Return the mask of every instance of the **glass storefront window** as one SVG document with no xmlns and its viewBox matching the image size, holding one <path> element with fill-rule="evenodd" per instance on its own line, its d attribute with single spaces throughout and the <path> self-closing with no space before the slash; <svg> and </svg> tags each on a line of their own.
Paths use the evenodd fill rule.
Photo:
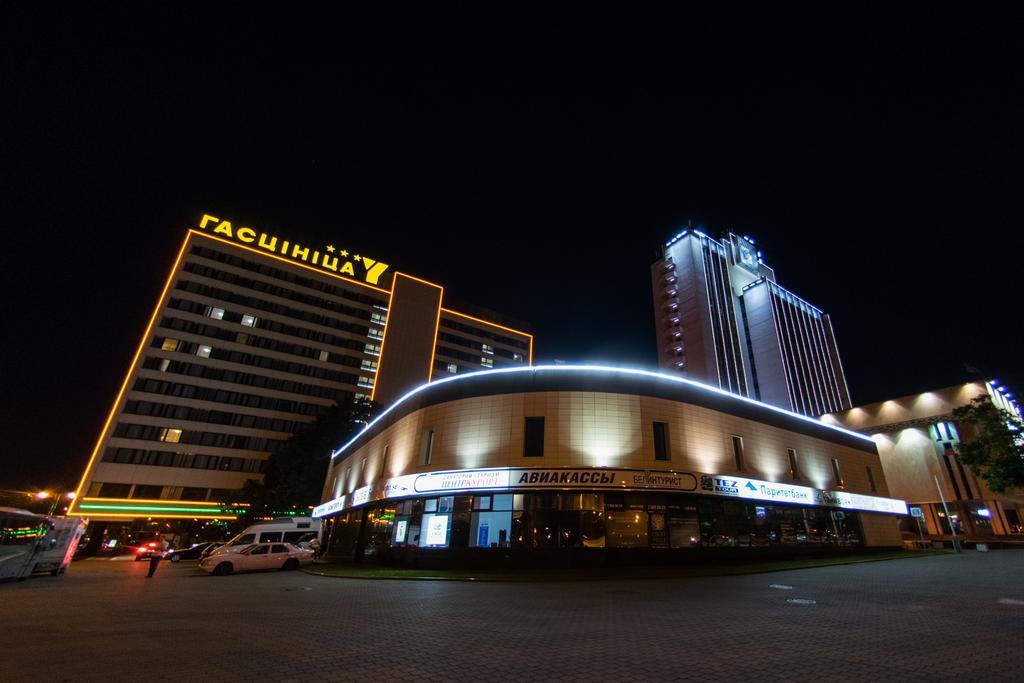
<svg viewBox="0 0 1024 683">
<path fill-rule="evenodd" d="M 499 510 L 505 510 L 522 509 L 522 503 L 521 499 L 518 507 L 514 507 L 513 494 L 497 494 L 492 497 L 492 504 L 491 509 L 496 511 Z"/>
<path fill-rule="evenodd" d="M 861 544 L 859 519 L 855 511 L 769 504 L 752 501 L 662 493 L 611 492 L 603 493 L 542 492 L 521 494 L 459 495 L 397 501 L 387 506 L 367 510 L 367 549 L 393 546 L 505 548 L 573 548 L 638 547 L 668 548 L 765 547 L 772 545 L 847 546 Z M 351 552 L 358 536 L 363 511 L 341 514 L 328 524 L 332 552 Z M 992 522 L 983 515 L 984 505 L 975 504 L 960 511 L 978 525 Z"/>
<path fill-rule="evenodd" d="M 605 525 L 606 533 L 606 544 L 610 547 L 646 547 L 648 543 L 648 513 L 641 510 L 629 509 L 618 511 L 610 511 L 606 513 Z"/>
<path fill-rule="evenodd" d="M 948 534 L 952 534 L 950 520 L 944 511 L 940 508 L 936 513 L 938 519 L 943 533 Z M 958 534 L 965 534 L 965 529 L 962 520 L 959 514 L 955 512 L 951 512 L 952 524 Z"/>
<path fill-rule="evenodd" d="M 970 512 L 972 516 L 972 521 L 977 529 L 990 530 L 992 525 L 991 520 L 992 513 L 990 509 L 982 505 L 980 506 L 971 506 L 970 507 Z"/>
<path fill-rule="evenodd" d="M 509 547 L 511 538 L 512 516 L 512 511 L 503 511 L 499 512 L 479 512 L 473 513 L 469 536 L 469 547 Z"/>
<path fill-rule="evenodd" d="M 684 505 L 683 509 L 667 513 L 666 525 L 669 547 L 674 548 L 699 547 L 701 543 L 700 529 L 696 506 L 689 506 L 688 510 Z"/>
</svg>

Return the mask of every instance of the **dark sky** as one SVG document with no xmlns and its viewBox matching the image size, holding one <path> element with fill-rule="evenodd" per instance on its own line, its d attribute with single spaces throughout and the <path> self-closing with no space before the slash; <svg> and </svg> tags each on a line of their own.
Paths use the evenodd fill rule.
<svg viewBox="0 0 1024 683">
<path fill-rule="evenodd" d="M 1012 384 L 1024 374 L 1016 329 L 1022 218 L 1022 56 L 1014 17 L 906 16 L 872 20 L 821 20 L 813 33 L 782 16 L 736 28 L 724 20 L 631 28 L 628 36 L 569 22 L 534 36 L 527 27 L 465 43 L 424 29 L 419 36 L 312 17 L 286 25 L 167 15 L 113 20 L 8 16 L 3 43 L 2 205 L 2 433 L 0 486 L 23 487 L 77 481 L 184 231 L 205 212 L 304 241 L 336 241 L 446 286 L 447 295 L 529 322 L 536 336 L 536 358 L 652 366 L 656 359 L 648 267 L 661 241 L 691 220 L 713 234 L 729 228 L 757 238 L 780 283 L 831 314 L 855 404 L 964 381 L 966 363 Z"/>
</svg>

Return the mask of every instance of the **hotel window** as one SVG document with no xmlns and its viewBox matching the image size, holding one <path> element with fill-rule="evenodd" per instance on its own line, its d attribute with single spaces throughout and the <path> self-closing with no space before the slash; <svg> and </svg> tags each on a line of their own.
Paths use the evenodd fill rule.
<svg viewBox="0 0 1024 683">
<path fill-rule="evenodd" d="M 867 477 L 870 491 L 873 493 L 877 492 L 877 487 L 871 467 L 867 465 L 866 469 Z"/>
<path fill-rule="evenodd" d="M 185 501 L 205 501 L 207 498 L 209 489 L 200 487 L 183 487 L 182 490 L 180 500 Z"/>
<path fill-rule="evenodd" d="M 161 346 L 161 349 L 167 351 L 176 351 L 178 348 L 180 343 L 179 340 L 170 338 L 165 338 Z"/>
<path fill-rule="evenodd" d="M 224 316 L 225 311 L 224 309 L 210 306 L 207 306 L 204 312 L 207 317 L 218 320 L 222 320 Z"/>
<path fill-rule="evenodd" d="M 131 494 L 130 498 L 141 499 L 159 499 L 163 492 L 163 485 L 148 485 L 136 484 Z"/>
<path fill-rule="evenodd" d="M 364 353 L 370 355 L 379 356 L 381 351 L 381 346 L 369 343 L 364 344 Z"/>
<path fill-rule="evenodd" d="M 382 315 L 378 313 L 371 313 L 371 317 L 370 321 L 375 324 L 383 325 L 386 324 L 386 316 Z"/>
<path fill-rule="evenodd" d="M 170 359 L 161 359 L 157 369 L 161 372 L 166 372 L 168 368 L 170 363 Z"/>
<path fill-rule="evenodd" d="M 369 401 L 369 396 L 365 394 L 357 393 L 354 395 L 353 402 L 358 404 L 364 401 Z"/>
<path fill-rule="evenodd" d="M 373 380 L 370 378 L 360 376 L 357 383 L 357 386 L 363 388 L 373 388 L 374 384 Z"/>
<path fill-rule="evenodd" d="M 420 465 L 426 465 L 431 465 L 433 445 L 434 445 L 435 431 L 432 427 L 424 430 L 421 449 Z"/>
<path fill-rule="evenodd" d="M 364 359 L 361 363 L 361 370 L 365 372 L 376 372 L 378 368 L 378 364 L 376 361 L 372 361 Z"/>
<path fill-rule="evenodd" d="M 481 358 L 481 365 L 484 367 L 492 368 L 493 366 L 493 359 L 489 358 Z"/>
<path fill-rule="evenodd" d="M 322 362 L 327 362 L 330 356 L 330 352 L 326 350 L 321 350 L 318 355 L 318 359 Z"/>
<path fill-rule="evenodd" d="M 801 477 L 797 459 L 797 453 L 795 449 L 788 449 L 789 466 L 791 473 L 791 478 L 798 481 Z"/>
<path fill-rule="evenodd" d="M 241 320 L 241 325 L 249 327 L 255 327 L 258 321 L 258 317 L 251 315 L 243 314 Z"/>
<path fill-rule="evenodd" d="M 164 428 L 160 428 L 158 435 L 158 440 L 162 442 L 175 443 L 179 443 L 182 433 L 182 429 Z"/>
<path fill-rule="evenodd" d="M 486 344 L 482 344 L 482 351 L 483 353 L 493 355 L 494 353 L 494 347 L 490 345 Z"/>
<path fill-rule="evenodd" d="M 239 344 L 246 344 L 248 340 L 249 336 L 247 333 L 238 333 L 236 336 L 236 342 Z"/>
<path fill-rule="evenodd" d="M 544 453 L 544 429 L 545 417 L 525 417 L 524 428 L 524 457 L 543 457 Z"/>
<path fill-rule="evenodd" d="M 196 356 L 204 358 L 209 358 L 212 351 L 212 347 L 208 345 L 198 345 L 196 352 Z"/>
<path fill-rule="evenodd" d="M 448 373 L 451 374 L 456 374 L 458 369 L 457 365 L 449 363 L 446 367 Z"/>
<path fill-rule="evenodd" d="M 383 339 L 383 335 L 382 331 L 376 328 L 369 328 L 367 334 L 369 338 L 379 341 Z"/>
<path fill-rule="evenodd" d="M 94 482 L 90 488 L 90 494 L 98 497 L 109 498 L 124 498 L 128 497 L 132 484 L 104 483 L 98 483 Z M 94 492 L 93 487 L 98 487 L 98 491 Z M 9 554 L 7 557 L 11 557 Z"/>
<path fill-rule="evenodd" d="M 666 461 L 670 460 L 668 440 L 668 424 L 663 422 L 653 422 L 654 446 L 654 455 L 656 460 Z"/>
<path fill-rule="evenodd" d="M 743 439 L 739 436 L 734 435 L 731 437 L 732 443 L 736 470 L 741 471 L 745 469 Z"/>
<path fill-rule="evenodd" d="M 835 484 L 836 488 L 844 488 L 844 482 L 840 471 L 840 467 L 838 459 L 834 458 L 831 461 Z"/>
</svg>

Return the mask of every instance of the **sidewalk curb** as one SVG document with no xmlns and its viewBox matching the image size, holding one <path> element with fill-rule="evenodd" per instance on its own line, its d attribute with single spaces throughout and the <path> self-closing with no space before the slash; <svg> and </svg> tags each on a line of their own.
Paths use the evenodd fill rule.
<svg viewBox="0 0 1024 683">
<path fill-rule="evenodd" d="M 407 576 L 358 576 L 336 575 L 301 567 L 302 572 L 311 575 L 335 579 L 388 581 L 439 581 L 462 582 L 513 583 L 570 582 L 590 581 L 649 580 L 672 580 L 762 574 L 879 562 L 894 560 L 915 559 L 956 554 L 952 551 L 930 551 L 925 554 L 908 553 L 904 556 L 853 559 L 814 565 L 794 567 L 735 569 L 714 573 L 674 576 L 600 576 L 499 578 L 485 577 Z"/>
</svg>

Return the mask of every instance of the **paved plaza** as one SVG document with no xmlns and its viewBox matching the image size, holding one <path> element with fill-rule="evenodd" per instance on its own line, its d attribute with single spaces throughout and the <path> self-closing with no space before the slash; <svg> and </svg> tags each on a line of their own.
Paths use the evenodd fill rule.
<svg viewBox="0 0 1024 683">
<path fill-rule="evenodd" d="M 193 563 L 162 564 L 154 580 L 144 579 L 147 563 L 93 560 L 74 563 L 67 576 L 0 585 L 4 617 L 3 681 L 111 681 L 136 680 L 231 681 L 484 681 L 615 680 L 855 681 L 1024 680 L 1024 551 L 937 556 L 743 576 L 667 580 L 507 583 L 338 579 L 289 572 L 212 577 L 199 572 Z"/>
</svg>

